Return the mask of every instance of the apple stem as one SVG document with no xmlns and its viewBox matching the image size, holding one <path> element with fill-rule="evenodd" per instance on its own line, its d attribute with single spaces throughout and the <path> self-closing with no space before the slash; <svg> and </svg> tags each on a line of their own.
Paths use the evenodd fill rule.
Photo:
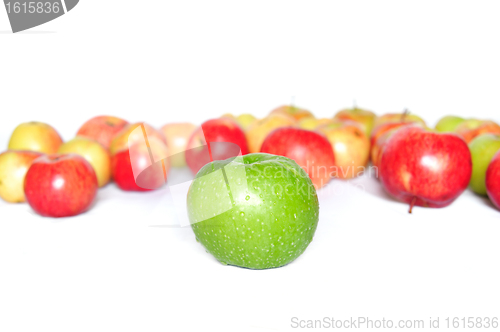
<svg viewBox="0 0 500 332">
<path fill-rule="evenodd" d="M 413 197 L 410 203 L 409 214 L 412 214 L 412 210 L 416 202 L 417 198 L 418 197 Z"/>
<path fill-rule="evenodd" d="M 353 109 L 356 109 L 357 107 L 356 99 L 353 99 Z"/>
<path fill-rule="evenodd" d="M 409 110 L 408 109 L 404 109 L 404 110 L 401 117 L 401 122 L 404 122 L 406 117 L 409 113 Z"/>
</svg>

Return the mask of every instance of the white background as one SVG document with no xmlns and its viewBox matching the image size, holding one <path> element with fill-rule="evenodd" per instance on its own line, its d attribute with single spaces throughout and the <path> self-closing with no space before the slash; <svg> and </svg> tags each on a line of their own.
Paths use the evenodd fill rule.
<svg viewBox="0 0 500 332">
<path fill-rule="evenodd" d="M 227 113 L 264 115 L 273 108 L 291 101 L 312 111 L 319 117 L 330 117 L 339 109 L 356 103 L 380 114 L 410 109 L 433 125 L 444 114 L 500 120 L 500 92 L 499 1 L 414 1 L 167 1 L 83 0 L 70 13 L 54 21 L 22 33 L 12 34 L 5 11 L 0 9 L 0 146 L 5 149 L 11 132 L 21 122 L 36 120 L 52 124 L 66 140 L 71 139 L 81 124 L 93 115 L 110 114 L 160 127 L 164 123 L 187 120 L 196 123 Z M 59 221 L 37 217 L 27 205 L 9 205 L 0 201 L 0 331 L 271 331 L 291 329 L 291 318 L 313 319 L 367 316 L 374 319 L 423 319 L 428 327 L 429 317 L 441 317 L 441 328 L 446 317 L 500 316 L 500 286 L 499 251 L 500 213 L 486 200 L 467 191 L 449 209 L 416 209 L 408 216 L 406 206 L 388 198 L 375 180 L 365 177 L 349 183 L 334 181 L 320 193 L 321 215 L 315 238 L 306 252 L 290 266 L 266 271 L 254 271 L 219 265 L 195 240 L 191 230 L 150 226 L 172 217 L 172 209 L 165 201 L 164 192 L 123 193 L 112 184 L 100 191 L 95 207 L 84 215 Z"/>
</svg>

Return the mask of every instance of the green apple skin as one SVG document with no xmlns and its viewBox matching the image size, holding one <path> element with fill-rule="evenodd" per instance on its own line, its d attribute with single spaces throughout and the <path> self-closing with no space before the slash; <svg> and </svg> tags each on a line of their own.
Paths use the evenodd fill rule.
<svg viewBox="0 0 500 332">
<path fill-rule="evenodd" d="M 280 267 L 290 263 L 302 254 L 312 240 L 317 226 L 319 215 L 319 204 L 316 191 L 306 172 L 294 161 L 285 157 L 262 153 L 252 153 L 234 160 L 215 161 L 207 164 L 197 174 L 190 187 L 187 198 L 188 216 L 197 240 L 221 263 L 252 269 L 266 269 Z M 224 180 L 219 176 L 218 180 L 212 176 L 217 172 L 220 176 L 222 168 L 225 172 Z M 230 187 L 231 201 L 226 200 Z M 239 172 L 232 172 L 231 167 L 239 168 Z"/>
<path fill-rule="evenodd" d="M 477 137 L 469 143 L 469 148 L 471 152 L 473 166 L 472 169 L 472 175 L 470 183 L 470 188 L 476 193 L 480 195 L 487 195 L 486 184 L 485 185 L 486 172 L 489 165 L 496 152 L 500 150 L 500 135 L 489 134 L 485 134 Z"/>
<path fill-rule="evenodd" d="M 465 119 L 460 117 L 449 115 L 451 116 L 446 116 L 440 119 L 436 125 L 435 127 L 436 131 L 441 132 L 454 132 L 457 126 L 463 122 L 465 121 Z"/>
</svg>

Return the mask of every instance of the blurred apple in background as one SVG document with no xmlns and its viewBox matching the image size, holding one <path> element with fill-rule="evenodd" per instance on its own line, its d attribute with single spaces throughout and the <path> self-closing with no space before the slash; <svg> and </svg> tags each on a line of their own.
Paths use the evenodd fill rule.
<svg viewBox="0 0 500 332">
<path fill-rule="evenodd" d="M 127 121 L 117 117 L 111 116 L 98 116 L 89 120 L 83 124 L 77 132 L 77 136 L 80 136 L 92 139 L 98 142 L 108 149 L 114 136 L 125 127 L 128 123 Z"/>
<path fill-rule="evenodd" d="M 330 181 L 331 177 L 330 173 L 335 166 L 335 159 L 331 145 L 324 136 L 312 131 L 296 128 L 279 128 L 272 132 L 265 140 L 262 145 L 261 152 L 287 157 L 293 160 L 304 169 L 311 179 L 314 186 L 318 189 L 324 186 Z"/>
<path fill-rule="evenodd" d="M 390 113 L 380 116 L 375 119 L 373 127 L 376 128 L 376 127 L 385 123 L 398 122 L 417 122 L 426 125 L 425 121 L 420 117 L 405 110 L 404 112 L 400 113 Z"/>
<path fill-rule="evenodd" d="M 59 147 L 63 142 L 60 136 L 54 128 L 47 124 L 39 122 L 26 122 L 28 123 L 23 123 L 16 127 L 10 138 L 8 146 L 8 150 L 26 150 L 50 154 L 56 152 Z"/>
<path fill-rule="evenodd" d="M 320 119 L 309 117 L 310 118 L 305 118 L 299 121 L 298 123 L 298 127 L 302 129 L 310 130 L 314 130 L 320 126 L 331 123 L 335 122 L 334 121 L 333 119 L 325 118 L 320 118 Z"/>
<path fill-rule="evenodd" d="M 168 150 L 164 142 L 155 136 L 151 136 L 148 140 L 149 148 L 145 141 L 146 140 L 138 141 L 131 140 L 130 146 L 115 153 L 111 158 L 111 168 L 114 181 L 120 189 L 127 191 L 147 191 L 157 189 L 161 187 L 165 184 L 170 167 Z"/>
<path fill-rule="evenodd" d="M 246 113 L 235 116 L 231 114 L 227 113 L 220 117 L 223 118 L 228 118 L 235 121 L 239 124 L 242 130 L 246 132 L 250 125 L 251 126 L 256 120 L 257 122 L 257 118 L 251 114 Z"/>
<path fill-rule="evenodd" d="M 69 154 L 65 155 L 52 155 L 42 156 L 36 159 L 28 170 L 24 184 L 24 190 L 27 202 L 39 215 L 50 217 L 67 217 L 76 215 L 84 212 L 89 209 L 96 196 L 98 184 L 96 175 L 91 165 L 82 157 L 75 154 Z"/>
<path fill-rule="evenodd" d="M 58 154 L 66 154 L 73 153 L 81 156 L 91 164 L 97 176 L 99 188 L 102 187 L 110 181 L 110 159 L 109 150 L 95 140 L 84 137 L 77 137 L 60 146 L 58 150 Z"/>
<path fill-rule="evenodd" d="M 446 116 L 440 119 L 436 125 L 435 128 L 438 132 L 453 132 L 456 130 L 457 126 L 464 122 L 466 120 L 462 118 L 457 116 L 453 116 L 449 115 L 451 116 Z"/>
<path fill-rule="evenodd" d="M 486 187 L 488 195 L 490 199 L 499 210 L 500 208 L 500 152 L 498 152 L 493 158 L 487 170 L 486 175 Z"/>
<path fill-rule="evenodd" d="M 383 150 L 380 162 L 380 181 L 387 192 L 396 198 L 410 205 L 410 214 L 414 206 L 434 207 L 438 208 L 447 206 L 453 202 L 467 187 L 471 178 L 472 166 L 471 154 L 467 145 L 461 138 L 454 134 L 431 132 L 417 126 L 406 126 L 397 131 L 386 144 Z"/>
<path fill-rule="evenodd" d="M 246 133 L 246 136 L 248 143 L 249 152 L 252 153 L 260 152 L 261 147 L 263 142 L 269 133 L 278 128 L 294 126 L 296 123 L 295 119 L 287 115 L 281 114 L 272 114 L 262 119 L 255 122 L 251 125 Z"/>
<path fill-rule="evenodd" d="M 24 181 L 26 173 L 34 160 L 43 155 L 42 153 L 30 151 L 17 151 L 11 150 L 0 154 L 0 198 L 10 203 L 20 203 L 25 202 L 24 187 Z"/>
<path fill-rule="evenodd" d="M 298 121 L 304 118 L 310 117 L 314 117 L 314 115 L 309 111 L 305 109 L 301 108 L 291 105 L 284 105 L 286 106 L 281 106 L 271 111 L 270 114 L 281 114 L 289 116 L 293 118 Z"/>
<path fill-rule="evenodd" d="M 368 110 L 362 109 L 357 107 L 353 107 L 355 108 L 340 110 L 334 117 L 335 119 L 342 120 L 348 120 L 353 121 L 359 124 L 367 137 L 370 137 L 374 124 L 376 118 L 376 114 Z"/>
<path fill-rule="evenodd" d="M 487 195 L 486 185 L 485 181 L 487 169 L 492 159 L 500 148 L 500 135 L 489 134 L 485 134 L 477 137 L 469 143 L 469 148 L 471 152 L 473 168 L 472 169 L 472 175 L 470 183 L 470 188 L 476 193 L 480 195 Z"/>
<path fill-rule="evenodd" d="M 337 120 L 336 122 L 318 127 L 317 131 L 325 135 L 331 145 L 334 154 L 336 167 L 333 176 L 340 179 L 348 179 L 356 177 L 364 173 L 369 159 L 370 145 L 370 141 L 359 124 L 353 121 L 341 121 Z"/>
<path fill-rule="evenodd" d="M 129 142 L 143 142 L 145 138 L 144 137 L 144 131 L 147 137 L 155 137 L 160 140 L 166 145 L 166 139 L 162 133 L 146 123 L 133 123 L 135 124 L 130 124 L 125 127 L 114 136 L 110 145 L 110 152 L 112 156 L 119 151 L 128 148 Z M 134 130 L 140 127 L 144 130 Z"/>
<path fill-rule="evenodd" d="M 483 134 L 500 134 L 500 126 L 496 123 L 492 121 L 488 120 L 468 119 L 460 124 L 456 127 L 455 131 L 458 135 L 462 136 L 467 143 L 469 143 L 476 137 Z"/>
<path fill-rule="evenodd" d="M 239 151 L 235 151 L 233 144 L 216 144 L 217 150 L 212 151 L 212 146 L 207 143 L 224 142 L 237 144 L 241 152 L 243 156 L 248 153 L 248 146 L 246 137 L 240 126 L 233 120 L 226 118 L 210 119 L 203 123 L 190 137 L 186 151 L 186 162 L 194 175 L 206 164 L 214 160 L 224 160 L 238 155 Z"/>
<path fill-rule="evenodd" d="M 186 166 L 185 153 L 189 139 L 198 126 L 190 123 L 171 123 L 163 126 L 160 130 L 163 134 L 166 140 L 168 150 L 170 158 L 170 162 L 172 167 L 182 167 Z"/>
</svg>

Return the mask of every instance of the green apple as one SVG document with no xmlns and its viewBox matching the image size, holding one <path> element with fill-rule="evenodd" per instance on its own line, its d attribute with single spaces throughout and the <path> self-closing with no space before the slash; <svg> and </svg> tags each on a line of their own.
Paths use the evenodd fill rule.
<svg viewBox="0 0 500 332">
<path fill-rule="evenodd" d="M 454 116 L 449 115 L 444 117 L 439 120 L 435 127 L 435 129 L 439 132 L 454 132 L 457 126 L 466 120 L 460 117 Z"/>
<path fill-rule="evenodd" d="M 470 183 L 471 189 L 478 194 L 483 195 L 487 195 L 485 180 L 487 169 L 496 152 L 500 150 L 500 135 L 489 134 L 485 134 L 477 137 L 469 143 L 469 148 L 471 152 L 473 165 L 472 170 L 472 175 Z"/>
<path fill-rule="evenodd" d="M 319 204 L 315 188 L 305 171 L 294 161 L 285 157 L 261 153 L 255 153 L 222 161 L 215 161 L 204 166 L 197 174 L 190 187 L 187 198 L 188 218 L 197 239 L 220 263 L 254 269 L 265 269 L 283 266 L 293 261 L 303 253 L 313 238 L 317 226 L 319 214 Z"/>
</svg>

